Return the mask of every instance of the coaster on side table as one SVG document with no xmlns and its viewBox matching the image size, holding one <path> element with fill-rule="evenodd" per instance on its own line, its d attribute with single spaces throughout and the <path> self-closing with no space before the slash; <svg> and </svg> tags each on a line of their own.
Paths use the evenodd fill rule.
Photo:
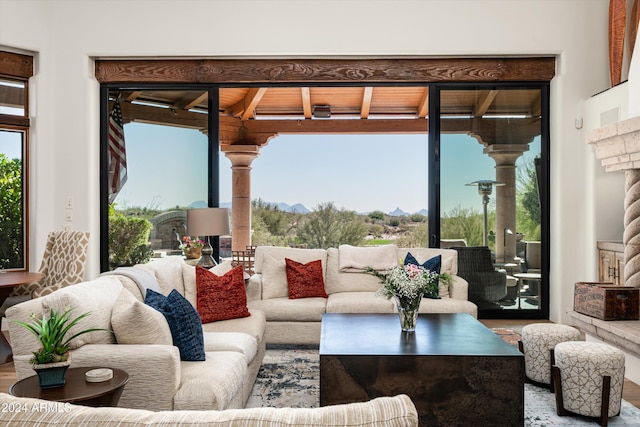
<svg viewBox="0 0 640 427">
<path fill-rule="evenodd" d="M 85 378 L 87 382 L 101 382 L 106 381 L 113 378 L 113 370 L 106 368 L 96 369 L 90 370 L 85 373 Z"/>
</svg>

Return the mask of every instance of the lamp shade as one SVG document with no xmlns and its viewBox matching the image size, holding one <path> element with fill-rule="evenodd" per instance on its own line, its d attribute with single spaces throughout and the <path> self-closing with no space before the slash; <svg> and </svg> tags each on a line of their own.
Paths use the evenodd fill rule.
<svg viewBox="0 0 640 427">
<path fill-rule="evenodd" d="M 218 236 L 230 234 L 229 215 L 229 208 L 199 208 L 197 209 L 187 209 L 187 234 L 191 236 Z"/>
</svg>

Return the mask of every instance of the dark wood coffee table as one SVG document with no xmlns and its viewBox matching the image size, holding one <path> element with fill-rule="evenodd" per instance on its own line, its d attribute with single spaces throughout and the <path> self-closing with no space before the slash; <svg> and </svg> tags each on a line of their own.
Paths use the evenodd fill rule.
<svg viewBox="0 0 640 427">
<path fill-rule="evenodd" d="M 320 347 L 320 406 L 371 400 L 376 397 L 389 396 L 404 393 L 411 397 L 418 411 L 420 426 L 524 426 L 524 358 L 522 354 L 468 314 L 420 314 L 415 333 L 405 333 L 401 331 L 397 314 L 324 314 L 322 320 Z"/>
<path fill-rule="evenodd" d="M 99 368 L 93 367 L 79 367 L 77 368 L 69 368 L 66 373 L 66 382 L 64 386 L 56 388 L 44 389 L 40 388 L 37 375 L 20 380 L 11 386 L 9 392 L 12 396 L 35 398 L 46 400 L 62 402 L 94 407 L 113 406 L 117 405 L 125 385 L 128 381 L 128 374 L 123 370 L 111 368 L 113 372 L 113 378 L 104 382 L 90 383 L 85 380 L 85 373 L 90 370 Z"/>
</svg>

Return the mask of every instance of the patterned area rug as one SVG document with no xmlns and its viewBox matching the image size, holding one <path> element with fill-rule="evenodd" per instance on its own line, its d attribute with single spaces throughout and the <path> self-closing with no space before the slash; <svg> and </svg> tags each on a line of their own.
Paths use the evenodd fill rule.
<svg viewBox="0 0 640 427">
<path fill-rule="evenodd" d="M 270 347 L 267 351 L 252 393 L 246 407 L 298 407 L 313 408 L 319 406 L 319 358 L 317 348 L 301 347 L 292 349 L 288 348 Z M 525 426 L 545 427 L 550 426 L 592 426 L 599 425 L 594 421 L 584 417 L 558 417 L 556 413 L 555 396 L 546 389 L 525 383 Z M 609 418 L 609 426 L 637 427 L 640 423 L 640 410 L 623 400 L 620 416 Z M 495 330 L 505 341 L 517 344 L 518 334 L 509 330 Z"/>
</svg>

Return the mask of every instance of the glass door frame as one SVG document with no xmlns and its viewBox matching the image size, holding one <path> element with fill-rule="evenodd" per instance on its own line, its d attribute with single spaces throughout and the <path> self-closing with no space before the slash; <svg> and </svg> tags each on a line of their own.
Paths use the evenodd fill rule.
<svg viewBox="0 0 640 427">
<path fill-rule="evenodd" d="M 219 85 L 193 84 L 189 85 L 181 84 L 111 84 L 101 84 L 100 91 L 100 222 L 100 272 L 109 271 L 109 247 L 107 238 L 109 230 L 108 216 L 109 218 L 108 159 L 107 153 L 108 147 L 109 92 L 116 90 L 136 91 L 155 90 L 208 91 L 208 150 L 207 191 L 209 207 L 218 207 L 220 203 L 219 172 L 220 145 L 219 140 Z M 211 237 L 211 244 L 214 250 L 213 256 L 219 258 L 219 236 Z"/>
<path fill-rule="evenodd" d="M 540 293 L 541 305 L 538 309 L 518 310 L 479 310 L 478 318 L 515 319 L 549 319 L 549 298 L 550 294 L 549 281 L 550 255 L 549 251 L 550 233 L 550 181 L 549 177 L 550 163 L 550 129 L 549 125 L 550 113 L 550 82 L 501 82 L 499 83 L 455 83 L 433 84 L 429 86 L 429 105 L 428 138 L 429 142 L 428 157 L 429 188 L 428 203 L 428 224 L 430 236 L 430 247 L 438 248 L 440 246 L 441 216 L 441 183 L 440 158 L 441 126 L 441 91 L 449 89 L 464 90 L 507 88 L 514 88 L 539 89 L 541 98 L 541 155 L 539 184 L 541 212 L 541 274 Z"/>
</svg>

